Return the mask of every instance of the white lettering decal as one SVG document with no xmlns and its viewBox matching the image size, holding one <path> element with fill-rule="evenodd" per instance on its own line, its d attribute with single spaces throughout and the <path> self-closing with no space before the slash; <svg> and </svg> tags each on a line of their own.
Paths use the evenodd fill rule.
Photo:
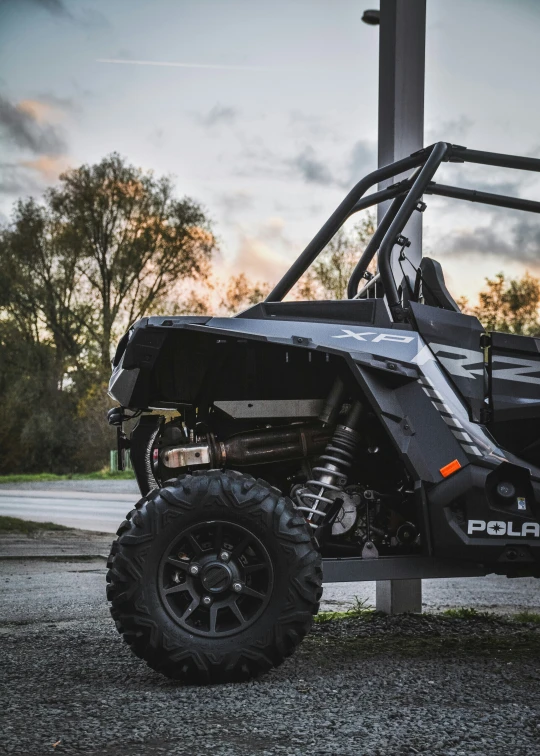
<svg viewBox="0 0 540 756">
<path fill-rule="evenodd" d="M 483 356 L 481 351 L 472 350 L 434 343 L 428 344 L 432 350 L 438 357 L 443 366 L 453 375 L 468 378 L 473 378 L 477 375 L 483 375 L 484 371 L 483 367 L 471 370 L 469 366 L 476 365 L 483 363 Z"/>
<path fill-rule="evenodd" d="M 540 524 L 532 522 L 523 523 L 521 530 L 514 530 L 514 522 L 494 521 L 486 522 L 482 520 L 468 520 L 468 535 L 478 532 L 482 532 L 486 530 L 489 535 L 501 536 L 526 537 L 530 536 L 540 538 Z"/>
<path fill-rule="evenodd" d="M 490 521 L 487 525 L 487 532 L 491 535 L 496 535 L 501 536 L 506 534 L 507 526 L 506 522 L 500 521 Z"/>
<path fill-rule="evenodd" d="M 526 360 L 514 357 L 494 356 L 493 378 L 518 382 L 540 385 L 540 377 L 531 377 L 529 373 L 540 373 L 540 361 L 536 360 Z M 498 363 L 511 364 L 517 366 L 512 368 L 497 368 Z"/>
<path fill-rule="evenodd" d="M 360 341 L 366 341 L 365 336 L 370 335 L 375 335 L 376 332 L 354 332 L 350 330 L 346 329 L 340 329 L 343 331 L 343 335 L 337 335 L 332 338 L 353 338 Z"/>
<path fill-rule="evenodd" d="M 480 532 L 485 530 L 486 526 L 485 521 L 479 520 L 468 520 L 468 533 L 469 535 L 475 532 Z"/>
<path fill-rule="evenodd" d="M 403 343 L 409 343 L 414 340 L 414 337 L 410 337 L 399 334 L 379 334 L 373 341 L 374 343 L 377 342 L 385 341 Z"/>
</svg>

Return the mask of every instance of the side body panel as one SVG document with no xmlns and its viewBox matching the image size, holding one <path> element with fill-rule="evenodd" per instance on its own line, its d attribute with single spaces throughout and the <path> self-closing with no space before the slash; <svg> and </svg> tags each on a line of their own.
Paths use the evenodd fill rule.
<svg viewBox="0 0 540 756">
<path fill-rule="evenodd" d="M 495 423 L 516 420 L 536 420 L 540 427 L 540 338 L 536 338 L 493 332 L 491 336 L 492 403 Z"/>
<path fill-rule="evenodd" d="M 487 408 L 486 400 L 488 393 L 488 377 L 480 341 L 484 330 L 478 319 L 463 314 L 411 302 L 410 307 L 420 334 L 449 377 L 468 408 L 471 419 L 477 422 L 483 422 L 483 410 Z M 421 354 L 419 361 L 423 359 Z"/>
<path fill-rule="evenodd" d="M 484 457 L 491 466 L 505 458 L 483 426 L 470 421 L 470 409 L 457 393 L 451 381 L 420 335 L 409 327 L 400 326 L 388 328 L 366 325 L 236 317 L 232 318 L 212 318 L 203 324 L 190 322 L 187 318 L 151 318 L 135 326 L 133 334 L 111 380 L 110 393 L 124 406 L 142 409 L 167 408 L 193 403 L 202 406 L 209 399 L 322 399 L 316 375 L 291 390 L 286 371 L 295 360 L 320 360 L 319 375 L 324 374 L 327 356 L 342 358 L 343 363 L 369 399 L 372 409 L 380 418 L 413 477 L 432 484 L 443 480 L 439 469 L 456 459 L 463 466 Z M 257 370 L 257 353 L 249 349 L 258 344 L 262 348 L 266 343 L 269 356 L 277 346 L 285 356 L 282 366 L 270 358 L 263 371 Z M 227 396 L 221 395 L 224 372 L 235 373 Z M 235 349 L 239 359 L 226 363 L 223 359 L 230 349 Z M 140 370 L 137 380 L 128 380 L 124 374 Z M 140 403 L 144 394 L 147 404 Z M 479 393 L 474 400 L 480 404 Z"/>
</svg>

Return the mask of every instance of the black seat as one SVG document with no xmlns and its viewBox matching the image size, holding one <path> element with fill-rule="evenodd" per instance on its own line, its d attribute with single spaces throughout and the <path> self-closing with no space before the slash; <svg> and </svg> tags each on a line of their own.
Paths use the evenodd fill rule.
<svg viewBox="0 0 540 756">
<path fill-rule="evenodd" d="M 421 285 L 421 291 L 423 298 L 425 304 L 431 306 L 453 311 L 460 312 L 460 309 L 446 287 L 443 271 L 441 265 L 436 261 L 428 257 L 423 257 L 418 268 L 418 277 L 417 286 Z"/>
</svg>

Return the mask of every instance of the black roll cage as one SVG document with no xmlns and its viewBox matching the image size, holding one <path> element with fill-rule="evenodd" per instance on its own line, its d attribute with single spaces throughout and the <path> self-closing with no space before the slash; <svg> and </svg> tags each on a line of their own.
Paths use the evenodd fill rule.
<svg viewBox="0 0 540 756">
<path fill-rule="evenodd" d="M 393 200 L 360 258 L 349 280 L 347 295 L 350 300 L 356 297 L 360 281 L 365 277 L 368 266 L 377 252 L 380 280 L 393 320 L 398 323 L 406 319 L 406 310 L 401 303 L 391 264 L 391 253 L 414 210 L 423 209 L 422 195 L 429 194 L 531 212 L 540 213 L 540 202 L 479 191 L 438 184 L 432 180 L 442 162 L 472 163 L 531 171 L 540 173 L 540 159 L 474 150 L 443 142 L 439 142 L 372 172 L 358 182 L 349 193 L 266 298 L 267 303 L 281 301 L 326 246 L 348 218 L 356 212 L 389 200 Z M 365 197 L 366 191 L 378 183 L 400 175 L 416 168 L 412 176 Z"/>
</svg>

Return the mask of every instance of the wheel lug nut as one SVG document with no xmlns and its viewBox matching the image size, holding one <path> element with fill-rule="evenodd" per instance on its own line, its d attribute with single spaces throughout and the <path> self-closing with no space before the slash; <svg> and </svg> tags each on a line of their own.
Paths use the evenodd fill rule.
<svg viewBox="0 0 540 756">
<path fill-rule="evenodd" d="M 198 575 L 199 571 L 199 566 L 197 565 L 191 565 L 189 569 L 190 574 L 196 576 L 194 575 Z"/>
<path fill-rule="evenodd" d="M 212 598 L 209 596 L 207 595 L 202 598 L 202 603 L 206 606 L 210 606 L 211 602 L 212 604 Z"/>
<path fill-rule="evenodd" d="M 241 592 L 242 590 L 242 584 L 238 582 L 234 582 L 232 587 L 235 592 Z"/>
<path fill-rule="evenodd" d="M 220 555 L 220 559 L 225 562 L 229 561 L 230 555 L 227 551 L 222 551 Z"/>
</svg>

